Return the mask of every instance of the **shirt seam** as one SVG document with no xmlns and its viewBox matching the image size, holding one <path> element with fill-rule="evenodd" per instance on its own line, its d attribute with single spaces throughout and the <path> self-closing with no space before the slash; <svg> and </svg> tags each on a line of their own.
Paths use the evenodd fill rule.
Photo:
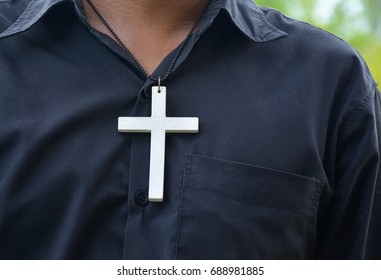
<svg viewBox="0 0 381 280">
<path fill-rule="evenodd" d="M 192 159 L 193 158 L 188 155 L 186 158 L 185 165 L 186 163 L 184 174 L 181 190 L 181 194 L 179 206 L 179 215 L 177 223 L 177 232 L 175 248 L 174 255 L 174 259 L 178 259 L 178 249 L 180 241 L 182 220 L 183 208 L 184 196 L 185 188 L 187 188 L 189 177 L 191 176 L 192 172 Z"/>
<path fill-rule="evenodd" d="M 372 99 L 376 92 L 376 85 L 372 84 L 372 85 L 367 95 L 361 100 L 359 105 L 353 109 L 349 116 L 346 124 L 345 124 L 339 137 L 339 140 L 343 140 L 346 135 L 348 130 L 354 125 L 357 118 L 367 107 L 370 103 Z"/>
</svg>

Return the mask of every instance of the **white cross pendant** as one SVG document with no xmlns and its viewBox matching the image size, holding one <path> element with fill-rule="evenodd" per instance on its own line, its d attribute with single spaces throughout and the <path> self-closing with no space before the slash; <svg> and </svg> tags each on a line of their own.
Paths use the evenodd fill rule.
<svg viewBox="0 0 381 280">
<path fill-rule="evenodd" d="M 166 117 L 166 87 L 161 86 L 159 92 L 159 87 L 152 87 L 152 110 L 151 117 L 119 117 L 118 122 L 118 132 L 141 133 L 151 133 L 150 156 L 149 195 L 149 201 L 154 202 L 163 202 L 164 182 L 165 143 L 165 137 L 166 133 L 197 133 L 198 131 L 199 122 L 198 118 L 170 117 Z"/>
</svg>

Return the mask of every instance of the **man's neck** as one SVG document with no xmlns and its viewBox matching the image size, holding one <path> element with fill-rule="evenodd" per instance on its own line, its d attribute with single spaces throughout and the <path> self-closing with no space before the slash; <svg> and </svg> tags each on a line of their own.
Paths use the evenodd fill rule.
<svg viewBox="0 0 381 280">
<path fill-rule="evenodd" d="M 91 0 L 112 28 L 147 71 L 148 73 L 152 73 L 164 58 L 184 40 L 190 31 L 195 21 L 201 13 L 208 0 L 205 0 L 132 0 Z M 91 25 L 96 29 L 106 34 L 111 35 L 110 33 L 89 6 L 86 0 L 83 0 L 85 11 Z"/>
</svg>

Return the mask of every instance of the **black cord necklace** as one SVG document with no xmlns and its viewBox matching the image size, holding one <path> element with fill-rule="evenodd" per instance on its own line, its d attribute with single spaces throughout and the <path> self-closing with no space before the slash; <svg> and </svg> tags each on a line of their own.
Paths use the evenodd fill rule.
<svg viewBox="0 0 381 280">
<path fill-rule="evenodd" d="M 149 74 L 145 68 L 141 64 L 138 60 L 127 47 L 108 23 L 99 11 L 91 0 L 86 0 L 94 12 L 100 20 L 112 35 L 117 42 L 128 55 L 133 59 L 136 64 L 145 75 L 145 76 L 154 81 L 158 83 L 159 89 L 161 84 L 161 83 L 167 79 L 171 73 L 177 61 L 185 46 L 189 40 L 191 36 L 197 27 L 201 19 L 202 19 L 209 4 L 209 0 L 208 0 L 201 13 L 197 18 L 194 23 L 192 27 L 185 40 L 181 44 L 178 50 L 170 64 L 169 68 L 163 77 L 155 77 Z"/>
<path fill-rule="evenodd" d="M 118 131 L 124 133 L 151 133 L 151 144 L 150 165 L 149 186 L 148 199 L 152 202 L 163 202 L 164 184 L 165 138 L 166 133 L 198 133 L 199 121 L 197 117 L 192 118 L 182 117 L 166 117 L 166 87 L 161 85 L 162 81 L 166 80 L 171 73 L 175 64 L 192 34 L 203 16 L 209 4 L 210 0 L 208 0 L 202 12 L 194 23 L 192 28 L 186 38 L 180 46 L 167 71 L 163 77 L 154 77 L 148 73 L 117 35 L 94 5 L 91 0 L 86 0 L 98 17 L 110 32 L 115 39 L 123 49 L 135 62 L 144 74 L 150 79 L 158 83 L 158 85 L 152 87 L 151 117 L 119 117 L 118 122 Z"/>
</svg>

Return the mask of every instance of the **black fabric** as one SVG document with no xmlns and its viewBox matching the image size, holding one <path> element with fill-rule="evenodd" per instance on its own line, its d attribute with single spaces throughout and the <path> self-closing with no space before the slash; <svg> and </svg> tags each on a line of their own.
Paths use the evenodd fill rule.
<svg viewBox="0 0 381 280">
<path fill-rule="evenodd" d="M 167 116 L 200 117 L 199 134 L 167 134 L 166 142 L 164 203 L 147 202 L 150 147 L 150 134 L 117 133 L 117 121 L 119 116 L 149 116 L 151 108 L 150 89 L 152 84 L 113 40 L 89 27 L 79 5 L 69 1 L 23 0 L 0 4 L 0 108 L 0 259 L 333 259 L 381 258 L 379 235 L 380 227 L 380 183 L 379 179 L 380 95 L 362 57 L 343 41 L 317 28 L 288 18 L 274 10 L 259 8 L 249 0 L 227 1 L 217 0 L 212 2 L 198 33 L 194 34 L 165 85 L 167 89 Z M 155 71 L 156 76 L 164 74 L 172 57 L 172 52 Z"/>
</svg>

